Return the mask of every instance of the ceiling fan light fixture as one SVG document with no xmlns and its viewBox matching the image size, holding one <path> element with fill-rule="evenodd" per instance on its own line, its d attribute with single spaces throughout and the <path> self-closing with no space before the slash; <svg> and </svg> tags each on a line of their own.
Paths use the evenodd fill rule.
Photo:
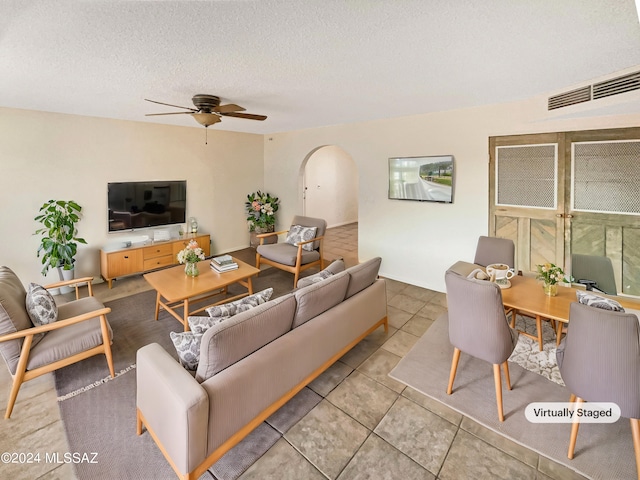
<svg viewBox="0 0 640 480">
<path fill-rule="evenodd" d="M 207 127 L 216 123 L 220 123 L 221 119 L 219 115 L 212 113 L 206 113 L 203 112 L 199 113 L 192 113 L 193 118 L 200 124 L 206 128 Z"/>
</svg>

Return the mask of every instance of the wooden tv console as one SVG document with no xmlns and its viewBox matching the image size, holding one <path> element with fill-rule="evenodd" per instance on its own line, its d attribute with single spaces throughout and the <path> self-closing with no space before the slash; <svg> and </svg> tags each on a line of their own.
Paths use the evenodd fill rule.
<svg viewBox="0 0 640 480">
<path fill-rule="evenodd" d="M 196 240 L 206 256 L 210 256 L 210 234 L 189 234 L 180 238 L 156 242 L 150 242 L 143 245 L 127 247 L 113 250 L 100 250 L 101 276 L 108 282 L 109 288 L 112 288 L 112 283 L 115 278 L 138 273 L 143 273 L 160 268 L 178 264 L 177 255 L 192 239 Z"/>
</svg>

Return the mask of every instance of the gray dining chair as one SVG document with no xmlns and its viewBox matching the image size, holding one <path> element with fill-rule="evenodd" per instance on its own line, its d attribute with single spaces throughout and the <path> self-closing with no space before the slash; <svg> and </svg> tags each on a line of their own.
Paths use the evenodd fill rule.
<svg viewBox="0 0 640 480">
<path fill-rule="evenodd" d="M 620 408 L 622 417 L 630 419 L 638 476 L 640 480 L 640 330 L 636 314 L 612 311 L 581 304 L 576 302 L 571 304 L 567 334 L 557 351 L 556 356 L 562 379 L 571 393 L 570 401 L 580 404 L 587 401 L 616 403 Z M 568 458 L 573 460 L 579 425 L 577 422 L 572 424 L 568 453 Z"/>
<path fill-rule="evenodd" d="M 499 263 L 507 264 L 511 268 L 515 268 L 515 246 L 513 240 L 496 237 L 480 236 L 478 240 L 475 256 L 474 263 L 485 267 L 490 264 Z"/>
<path fill-rule="evenodd" d="M 500 287 L 492 282 L 467 278 L 451 271 L 447 271 L 445 278 L 448 308 L 449 338 L 454 349 L 447 394 L 451 394 L 461 352 L 491 363 L 493 368 L 498 415 L 500 422 L 504 421 L 502 398 L 502 384 L 500 366 L 503 367 L 507 388 L 511 390 L 509 372 L 507 360 L 516 346 L 518 333 L 509 326 L 504 310 Z"/>
<path fill-rule="evenodd" d="M 577 254 L 571 254 L 572 261 L 571 270 L 572 275 L 577 283 L 585 284 L 587 290 L 596 290 L 611 295 L 617 295 L 617 290 L 614 272 L 611 259 L 605 256 L 597 256 Z"/>
</svg>

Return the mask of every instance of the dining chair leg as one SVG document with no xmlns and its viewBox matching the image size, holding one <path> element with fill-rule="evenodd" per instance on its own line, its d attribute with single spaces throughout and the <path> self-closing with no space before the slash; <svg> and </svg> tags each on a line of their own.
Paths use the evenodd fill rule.
<svg viewBox="0 0 640 480">
<path fill-rule="evenodd" d="M 571 393 L 569 402 L 572 403 L 576 401 L 576 395 Z"/>
<path fill-rule="evenodd" d="M 505 377 L 505 382 L 507 386 L 508 390 L 512 390 L 511 384 L 510 381 L 510 377 L 508 363 L 507 361 L 506 361 L 502 364 Z"/>
<path fill-rule="evenodd" d="M 636 462 L 637 474 L 638 480 L 640 480 L 640 420 L 632 418 L 630 420 L 631 425 L 634 448 Z"/>
<path fill-rule="evenodd" d="M 458 348 L 454 348 L 452 363 L 450 373 L 449 381 L 447 390 L 447 394 L 450 395 L 452 392 L 453 385 L 461 352 Z"/>
<path fill-rule="evenodd" d="M 501 381 L 500 364 L 494 364 L 493 366 L 495 387 L 496 393 L 496 398 L 498 413 L 499 421 L 502 422 L 504 421 L 503 407 L 502 402 L 502 390 Z"/>
<path fill-rule="evenodd" d="M 575 417 L 572 426 L 569 446 L 568 453 L 568 458 L 573 460 L 574 456 L 574 452 L 578 433 L 579 425 L 578 417 Z M 584 403 L 583 399 L 574 395 L 571 396 L 575 398 L 576 404 L 576 408 L 579 408 L 582 403 Z"/>
</svg>

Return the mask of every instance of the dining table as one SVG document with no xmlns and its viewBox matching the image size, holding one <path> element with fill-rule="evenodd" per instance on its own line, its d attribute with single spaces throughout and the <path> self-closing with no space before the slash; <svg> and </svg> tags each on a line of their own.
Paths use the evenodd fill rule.
<svg viewBox="0 0 640 480">
<path fill-rule="evenodd" d="M 569 322 L 570 304 L 578 301 L 576 293 L 579 290 L 585 290 L 573 286 L 560 284 L 556 296 L 549 296 L 544 293 L 543 283 L 533 277 L 520 275 L 516 275 L 509 280 L 511 286 L 501 290 L 504 307 L 512 314 L 511 327 L 515 326 L 516 314 L 521 313 L 536 319 L 537 336 L 521 331 L 519 332 L 539 342 L 539 351 L 543 351 L 542 330 L 542 321 L 550 321 L 556 333 L 556 345 L 560 344 L 563 329 Z M 640 313 L 640 300 L 631 297 L 607 295 L 599 292 L 590 292 L 597 295 L 615 300 L 627 311 L 634 313 Z"/>
</svg>

